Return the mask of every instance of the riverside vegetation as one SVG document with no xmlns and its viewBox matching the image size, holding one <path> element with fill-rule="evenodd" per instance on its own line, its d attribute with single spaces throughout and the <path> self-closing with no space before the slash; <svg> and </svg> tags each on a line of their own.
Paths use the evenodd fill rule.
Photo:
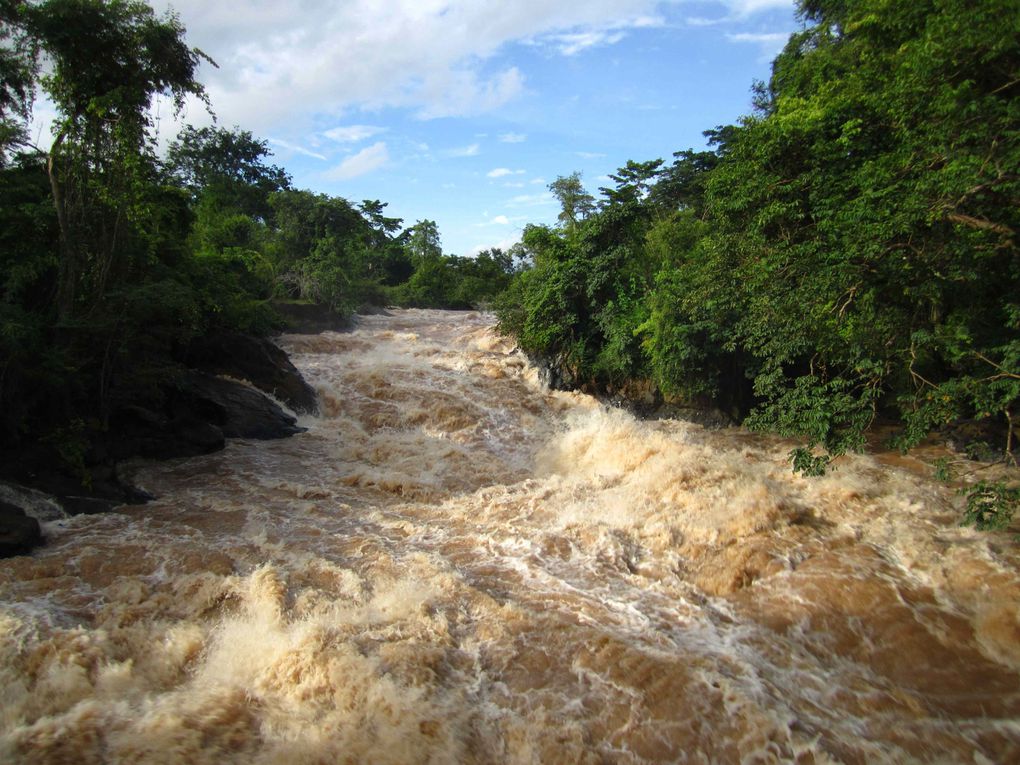
<svg viewBox="0 0 1020 765">
<path fill-rule="evenodd" d="M 498 302 L 501 329 L 576 388 L 713 404 L 748 426 L 802 439 L 791 456 L 796 470 L 820 474 L 833 456 L 860 449 L 877 418 L 901 426 L 896 445 L 909 449 L 934 428 L 968 419 L 1013 460 L 1020 381 L 1020 263 L 1016 245 L 1020 191 L 1018 3 L 1014 0 L 887 3 L 876 0 L 801 0 L 803 26 L 773 63 L 772 79 L 755 87 L 753 115 L 706 132 L 710 151 L 679 151 L 671 161 L 627 162 L 597 199 L 585 191 L 578 173 L 560 178 L 550 188 L 563 205 L 558 226 L 528 226 L 518 248 L 466 258 L 443 254 L 435 222 L 425 220 L 407 228 L 375 199 L 358 203 L 292 188 L 287 172 L 269 162 L 268 144 L 242 129 L 185 127 L 163 158 L 157 152 L 151 104 L 162 96 L 180 110 L 188 97 L 207 98 L 195 70 L 206 54 L 189 47 L 175 15 L 158 16 L 143 2 L 83 0 L 1 1 L 0 6 L 0 254 L 3 284 L 0 293 L 0 438 L 6 458 L 58 460 L 85 485 L 92 481 L 121 413 L 165 407 L 180 389 L 196 344 L 224 333 L 266 334 L 282 328 L 289 304 L 316 303 L 342 317 L 367 304 L 463 308 Z M 57 107 L 52 147 L 33 147 L 25 128 L 40 88 Z M 974 517 L 979 525 L 1007 524 L 1017 493 L 1005 484 L 992 484 Z"/>
<path fill-rule="evenodd" d="M 465 308 L 489 301 L 508 282 L 513 263 L 497 249 L 469 258 L 443 254 L 435 222 L 425 220 L 408 227 L 385 213 L 386 204 L 374 199 L 359 203 L 293 188 L 286 171 L 270 163 L 267 143 L 241 128 L 185 126 L 163 157 L 157 151 L 153 103 L 166 98 L 179 116 L 189 96 L 209 103 L 195 72 L 207 55 L 186 45 L 183 26 L 173 14 L 159 16 L 144 2 L 117 0 L 1 0 L 0 5 L 0 411 L 0 444 L 5 472 L 29 480 L 40 464 L 59 464 L 86 491 L 108 467 L 111 442 L 124 447 L 122 421 L 179 419 L 169 408 L 189 384 L 185 371 L 195 353 L 210 355 L 207 340 L 244 333 L 261 336 L 287 326 L 281 316 L 309 303 L 319 304 L 337 321 L 366 304 Z M 52 146 L 34 147 L 27 130 L 37 93 L 45 93 L 56 109 Z"/>
<path fill-rule="evenodd" d="M 610 393 L 644 380 L 667 399 L 711 401 L 751 428 L 772 431 L 803 441 L 791 455 L 795 470 L 819 475 L 834 456 L 864 448 L 867 431 L 879 420 L 900 426 L 894 445 L 910 449 L 934 429 L 966 419 L 1014 465 L 1020 398 L 1020 254 L 1015 243 L 1020 216 L 1020 4 L 1013 0 L 890 3 L 879 0 L 801 0 L 798 11 L 804 24 L 774 61 L 770 81 L 754 85 L 754 114 L 706 132 L 711 151 L 680 151 L 672 161 L 627 162 L 597 200 L 585 190 L 577 172 L 549 186 L 563 205 L 558 227 L 528 226 L 522 242 L 535 267 L 517 277 L 501 303 L 500 324 L 525 350 L 554 364 L 571 384 Z M 981 526 L 1005 525 L 1017 504 L 1017 493 L 1002 485 L 982 487 L 969 519 Z"/>
</svg>

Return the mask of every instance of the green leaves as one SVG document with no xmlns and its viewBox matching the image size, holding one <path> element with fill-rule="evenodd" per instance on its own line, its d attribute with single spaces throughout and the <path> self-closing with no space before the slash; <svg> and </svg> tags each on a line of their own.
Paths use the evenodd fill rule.
<svg viewBox="0 0 1020 765">
<path fill-rule="evenodd" d="M 828 457 L 864 447 L 864 434 L 876 417 L 896 419 L 905 427 L 898 443 L 908 447 L 936 428 L 963 417 L 993 421 L 1012 447 L 1020 393 L 1020 260 L 1016 242 L 1020 226 L 1020 14 L 1015 0 L 891 3 L 886 0 L 804 0 L 799 7 L 806 24 L 774 61 L 772 79 L 756 87 L 756 115 L 706 133 L 715 153 L 679 152 L 673 164 L 627 162 L 596 212 L 580 224 L 566 204 L 560 232 L 534 232 L 535 269 L 515 284 L 516 307 L 504 309 L 504 326 L 517 334 L 524 348 L 574 358 L 585 378 L 607 381 L 620 374 L 649 375 L 666 396 L 709 396 L 745 415 L 749 426 L 803 438 L 808 445 L 790 455 L 797 471 L 824 471 Z"/>
<path fill-rule="evenodd" d="M 1002 530 L 1008 527 L 1015 513 L 1020 507 L 1020 488 L 1012 488 L 1001 482 L 982 481 L 969 488 L 961 491 L 967 498 L 966 508 L 961 525 L 972 525 L 979 530 Z"/>
</svg>

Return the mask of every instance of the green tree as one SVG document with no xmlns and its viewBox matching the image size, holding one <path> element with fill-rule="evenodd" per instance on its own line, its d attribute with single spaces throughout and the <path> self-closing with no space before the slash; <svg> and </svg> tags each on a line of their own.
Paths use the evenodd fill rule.
<svg viewBox="0 0 1020 765">
<path fill-rule="evenodd" d="M 35 40 L 25 27 L 24 17 L 28 9 L 27 3 L 22 0 L 0 0 L 0 169 L 6 165 L 12 152 L 26 144 L 25 128 L 31 113 L 38 62 L 38 47 Z"/>
<path fill-rule="evenodd" d="M 585 191 L 581 178 L 581 173 L 576 171 L 568 176 L 558 176 L 556 180 L 548 186 L 549 189 L 560 203 L 562 209 L 557 219 L 563 228 L 570 228 L 593 213 L 595 209 L 595 199 Z"/>
<path fill-rule="evenodd" d="M 150 107 L 156 95 L 169 96 L 176 110 L 182 109 L 188 95 L 205 99 L 205 92 L 194 76 L 204 54 L 186 45 L 179 20 L 172 13 L 159 18 L 145 3 L 120 0 L 50 0 L 26 7 L 20 17 L 25 29 L 38 43 L 50 69 L 40 82 L 58 110 L 48 167 L 53 200 L 60 232 L 61 262 L 57 288 L 57 308 L 62 320 L 71 318 L 78 302 L 87 303 L 103 296 L 111 275 L 124 275 L 135 264 L 128 262 L 125 228 L 146 229 L 148 205 L 145 190 L 154 184 L 155 169 L 153 128 Z"/>
<path fill-rule="evenodd" d="M 441 242 L 438 227 L 435 221 L 427 220 L 419 220 L 410 230 L 407 246 L 413 261 L 417 263 L 428 260 L 440 258 L 442 254 Z"/>
<path fill-rule="evenodd" d="M 215 202 L 217 207 L 265 221 L 271 217 L 270 194 L 290 188 L 290 177 L 282 168 L 267 163 L 266 159 L 271 155 L 266 141 L 255 138 L 250 131 L 208 127 L 197 129 L 187 125 L 168 148 L 167 165 L 174 177 L 197 198 L 204 197 Z"/>
</svg>

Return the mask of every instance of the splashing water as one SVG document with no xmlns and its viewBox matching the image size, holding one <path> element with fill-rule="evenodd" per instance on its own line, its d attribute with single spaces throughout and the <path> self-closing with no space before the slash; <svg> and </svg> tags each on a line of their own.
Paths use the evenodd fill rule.
<svg viewBox="0 0 1020 765">
<path fill-rule="evenodd" d="M 364 318 L 352 333 L 283 338 L 283 345 L 322 397 L 324 416 L 302 420 L 308 432 L 284 441 L 234 441 L 220 454 L 169 463 L 134 463 L 129 478 L 161 497 L 147 506 L 44 524 L 49 544 L 30 557 L 0 561 L 0 761 L 34 763 L 815 763 L 1020 761 L 1020 556 L 1009 538 L 959 529 L 954 495 L 908 470 L 864 457 L 844 458 L 825 479 L 803 479 L 789 472 L 785 442 L 669 421 L 641 422 L 580 395 L 543 391 L 533 370 L 480 314 L 408 311 Z"/>
</svg>

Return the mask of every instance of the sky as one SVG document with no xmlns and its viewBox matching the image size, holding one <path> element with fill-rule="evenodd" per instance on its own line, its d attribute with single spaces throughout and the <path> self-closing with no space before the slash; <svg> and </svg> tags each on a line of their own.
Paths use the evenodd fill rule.
<svg viewBox="0 0 1020 765">
<path fill-rule="evenodd" d="M 631 160 L 667 159 L 678 150 L 704 147 L 703 131 L 749 114 L 752 81 L 768 78 L 770 61 L 797 27 L 793 0 L 320 0 L 211 2 L 207 0 L 157 0 L 152 7 L 176 11 L 187 32 L 187 40 L 217 62 L 199 70 L 219 126 L 241 128 L 268 142 L 275 162 L 291 174 L 294 186 L 351 200 L 377 199 L 388 203 L 387 213 L 410 225 L 421 219 L 436 220 L 447 254 L 471 255 L 486 247 L 512 245 L 527 223 L 554 223 L 559 208 L 547 187 L 557 177 L 579 171 L 590 193 L 611 184 L 608 175 Z M 213 120 L 201 104 L 191 103 L 182 118 L 199 127 Z M 160 113 L 161 133 L 171 136 L 177 129 L 165 104 Z"/>
</svg>

